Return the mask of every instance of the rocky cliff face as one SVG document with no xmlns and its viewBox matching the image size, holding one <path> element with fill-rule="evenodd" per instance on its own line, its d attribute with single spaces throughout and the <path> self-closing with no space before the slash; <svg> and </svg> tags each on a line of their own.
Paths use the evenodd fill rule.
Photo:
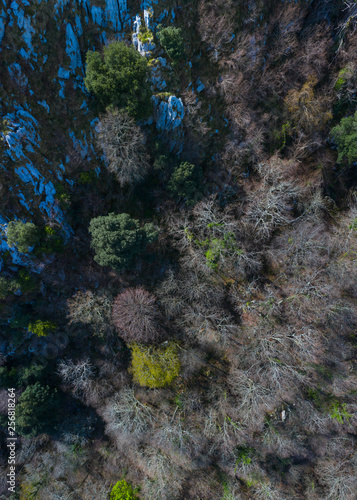
<svg viewBox="0 0 357 500">
<path fill-rule="evenodd" d="M 15 218 L 31 221 L 40 213 L 45 222 L 59 225 L 67 240 L 71 235 L 71 229 L 67 223 L 59 197 L 66 183 L 72 184 L 76 181 L 71 174 L 71 163 L 74 157 L 83 162 L 99 175 L 102 160 L 102 152 L 96 150 L 94 143 L 95 128 L 99 119 L 89 105 L 90 98 L 83 83 L 85 72 L 85 54 L 90 49 L 98 50 L 111 39 L 130 39 L 143 55 L 150 57 L 154 44 L 140 42 L 139 28 L 141 23 L 145 23 L 148 29 L 154 29 L 157 23 L 169 15 L 167 10 L 159 9 L 152 0 L 143 2 L 137 14 L 126 0 L 37 0 L 31 3 L 27 0 L 2 1 L 0 13 L 1 84 L 0 88 L 1 132 L 1 165 L 3 189 L 7 192 L 0 206 L 2 221 L 1 249 L 7 249 L 5 233 L 7 220 Z M 179 128 L 184 114 L 181 98 L 165 94 L 154 98 L 155 109 L 154 118 L 158 128 L 163 134 Z M 161 92 L 167 84 L 160 68 L 166 66 L 165 71 L 169 71 L 165 60 L 161 58 L 155 62 L 152 80 L 153 92 Z M 183 134 L 177 132 L 171 142 L 172 149 Z"/>
</svg>

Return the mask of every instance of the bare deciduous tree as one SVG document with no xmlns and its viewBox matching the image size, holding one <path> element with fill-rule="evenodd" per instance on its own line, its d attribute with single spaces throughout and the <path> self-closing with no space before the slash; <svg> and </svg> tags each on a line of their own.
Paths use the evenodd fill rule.
<svg viewBox="0 0 357 500">
<path fill-rule="evenodd" d="M 131 388 L 126 388 L 118 394 L 115 397 L 108 405 L 105 411 L 106 416 L 109 423 L 109 429 L 118 430 L 123 433 L 132 434 L 139 434 L 146 431 L 153 421 L 153 412 L 149 406 L 140 402 L 135 396 L 134 390 Z"/>
<path fill-rule="evenodd" d="M 242 422 L 255 426 L 261 425 L 266 412 L 271 411 L 276 403 L 277 397 L 276 393 L 271 389 L 266 387 L 258 382 L 254 381 L 254 376 L 249 371 L 245 371 L 233 368 L 229 378 L 229 383 L 233 394 L 237 395 L 238 399 L 238 409 L 240 412 L 242 418 Z"/>
<path fill-rule="evenodd" d="M 139 183 L 145 178 L 149 168 L 148 157 L 145 146 L 145 137 L 140 128 L 130 116 L 124 111 L 113 110 L 108 112 L 102 117 L 99 125 L 98 140 L 98 145 L 103 148 L 108 165 L 108 170 L 116 175 L 118 181 L 122 186 L 127 185 L 132 186 Z"/>
<path fill-rule="evenodd" d="M 218 60 L 218 58 L 221 54 L 222 50 L 227 47 L 232 38 L 232 33 L 234 30 L 235 8 L 233 0 L 217 0 L 213 2 L 209 2 L 201 0 L 198 7 L 199 11 L 199 16 L 198 29 L 201 36 L 202 40 L 209 44 L 211 49 L 213 49 L 211 56 L 214 60 Z"/>
<path fill-rule="evenodd" d="M 287 167 L 280 159 L 275 157 L 268 162 L 263 164 L 259 164 L 258 171 L 262 178 L 261 186 L 257 189 L 251 197 L 247 211 L 246 220 L 252 227 L 254 234 L 257 239 L 269 239 L 275 229 L 289 223 L 293 220 L 292 213 L 293 205 L 301 196 L 302 190 L 293 180 L 289 179 L 286 173 Z"/>
<path fill-rule="evenodd" d="M 180 284 L 175 275 L 174 271 L 171 269 L 169 269 L 165 278 L 160 284 L 155 293 L 156 293 L 160 301 L 161 306 L 164 308 L 165 315 L 168 317 L 180 314 L 184 307 L 185 303 L 184 299 L 180 295 Z"/>
<path fill-rule="evenodd" d="M 322 481 L 327 486 L 327 495 L 323 498 L 334 500 L 332 499 L 347 500 L 354 500 L 356 496 L 357 484 L 357 475 L 356 473 L 357 459 L 356 453 L 350 458 L 346 457 L 337 460 L 333 457 L 319 464 L 317 471 L 320 476 Z"/>
<path fill-rule="evenodd" d="M 264 482 L 263 482 L 259 484 L 254 488 L 254 498 L 258 500 L 268 500 L 272 499 L 277 500 L 286 500 L 286 497 L 282 495 L 278 488 L 271 484 Z"/>
<path fill-rule="evenodd" d="M 178 412 L 176 407 L 176 410 L 170 420 L 167 415 L 156 436 L 157 440 L 160 447 L 167 445 L 173 453 L 178 451 L 182 453 L 187 452 L 193 448 L 200 440 L 200 435 L 194 432 L 194 429 L 190 428 L 187 424 L 183 425 L 184 420 L 184 416 L 182 412 Z"/>
<path fill-rule="evenodd" d="M 106 293 L 94 293 L 90 291 L 79 291 L 68 300 L 69 313 L 68 316 L 71 324 L 82 323 L 88 325 L 92 325 L 95 335 L 103 336 L 107 329 L 109 322 L 111 307 L 111 297 Z"/>
<path fill-rule="evenodd" d="M 166 500 L 177 500 L 181 497 L 183 477 L 184 476 L 182 468 L 175 464 L 172 456 L 165 454 L 151 446 L 147 446 L 144 450 L 137 451 L 135 461 L 137 465 L 147 477 L 143 483 L 142 492 L 148 500 L 155 500 L 159 499 Z"/>
<path fill-rule="evenodd" d="M 58 367 L 58 373 L 62 379 L 65 383 L 69 383 L 73 388 L 75 394 L 80 394 L 80 393 L 89 389 L 94 373 L 93 366 L 88 358 L 77 362 L 70 360 L 61 360 Z"/>
<path fill-rule="evenodd" d="M 161 333 L 159 324 L 160 318 L 160 313 L 156 303 L 156 298 L 143 288 L 129 288 L 117 296 L 114 301 L 112 311 L 112 320 L 114 324 L 118 329 L 122 338 L 127 342 L 153 343 L 159 339 Z"/>
</svg>

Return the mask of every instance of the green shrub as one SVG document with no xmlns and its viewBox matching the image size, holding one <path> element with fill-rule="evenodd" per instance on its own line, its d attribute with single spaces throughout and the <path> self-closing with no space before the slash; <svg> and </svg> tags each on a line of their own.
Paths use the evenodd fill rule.
<svg viewBox="0 0 357 500">
<path fill-rule="evenodd" d="M 80 172 L 78 181 L 80 185 L 81 184 L 95 184 L 97 181 L 98 180 L 96 172 L 92 170 L 93 171 L 90 171 Z"/>
<path fill-rule="evenodd" d="M 287 122 L 282 125 L 281 132 L 280 130 L 276 130 L 273 135 L 274 137 L 274 144 L 277 149 L 282 150 L 285 148 L 288 138 L 292 135 L 294 129 L 292 125 L 288 120 Z"/>
<path fill-rule="evenodd" d="M 346 405 L 345 403 L 341 403 L 337 401 L 334 401 L 331 405 L 329 411 L 331 418 L 336 420 L 337 422 L 341 423 L 348 422 L 350 418 L 354 415 L 348 413 L 346 409 Z"/>
<path fill-rule="evenodd" d="M 95 261 L 102 266 L 111 266 L 113 269 L 120 270 L 128 268 L 133 264 L 135 257 L 141 253 L 147 245 L 155 241 L 158 235 L 154 228 L 153 224 L 148 223 L 141 227 L 138 220 L 132 219 L 129 215 L 124 213 L 120 214 L 111 213 L 107 216 L 101 216 L 94 219 L 90 222 L 89 231 L 92 237 L 91 245 L 95 252 Z"/>
<path fill-rule="evenodd" d="M 120 109 L 125 108 L 132 117 L 139 119 L 148 116 L 151 112 L 150 87 L 148 81 L 148 60 L 132 47 L 126 45 L 122 42 L 117 41 L 103 47 L 103 53 L 88 51 L 86 59 L 86 76 L 84 81 L 87 89 L 95 95 L 104 108 L 111 105 Z"/>
<path fill-rule="evenodd" d="M 185 231 L 186 237 L 196 245 L 201 248 L 206 249 L 205 253 L 206 265 L 211 269 L 216 269 L 223 257 L 243 256 L 244 251 L 237 246 L 235 235 L 231 232 L 221 233 L 220 237 L 210 237 L 203 240 L 196 239 L 186 226 Z M 210 229 L 221 226 L 221 224 L 208 224 L 206 229 Z"/>
<path fill-rule="evenodd" d="M 334 89 L 338 92 L 345 84 L 351 72 L 351 70 L 347 65 L 346 67 L 340 70 L 337 80 L 334 86 Z"/>
<path fill-rule="evenodd" d="M 252 460 L 252 456 L 254 455 L 254 449 L 250 447 L 246 446 L 239 446 L 238 448 L 237 446 L 237 451 L 236 468 L 240 465 L 242 464 L 247 465 L 251 464 Z"/>
<path fill-rule="evenodd" d="M 353 116 L 347 117 L 342 119 L 339 125 L 335 126 L 331 131 L 330 135 L 334 142 L 337 144 L 338 156 L 337 162 L 341 164 L 345 162 L 347 165 L 351 165 L 357 161 L 357 110 Z"/>
<path fill-rule="evenodd" d="M 339 91 L 345 83 L 345 79 L 344 78 L 339 76 L 334 86 L 334 89 L 337 91 Z"/>
<path fill-rule="evenodd" d="M 113 488 L 110 494 L 110 500 L 137 500 L 139 497 L 136 495 L 137 489 L 133 489 L 131 485 L 124 480 L 121 480 L 116 483 Z"/>
<path fill-rule="evenodd" d="M 206 261 L 207 266 L 212 269 L 216 269 L 221 258 L 223 254 L 231 254 L 242 255 L 243 251 L 237 247 L 236 241 L 234 233 L 229 232 L 224 234 L 222 238 L 213 238 L 204 242 L 208 244 L 208 249 L 205 253 Z"/>
<path fill-rule="evenodd" d="M 201 168 L 187 162 L 182 162 L 174 171 L 170 179 L 168 187 L 169 191 L 174 197 L 179 199 L 181 198 L 185 199 L 188 203 L 192 203 L 200 192 L 200 186 L 203 176 Z"/>
<path fill-rule="evenodd" d="M 179 375 L 180 367 L 180 361 L 177 352 L 177 346 L 171 342 L 167 346 L 163 346 L 156 348 L 143 346 L 135 343 L 131 345 L 132 355 L 131 371 L 135 383 L 152 388 L 156 388 L 168 386 Z"/>
<path fill-rule="evenodd" d="M 63 239 L 56 229 L 51 226 L 46 225 L 41 232 L 41 243 L 37 250 L 37 254 L 60 253 L 64 251 L 64 243 Z"/>
<path fill-rule="evenodd" d="M 12 221 L 8 223 L 7 232 L 7 240 L 9 247 L 16 247 L 19 252 L 24 253 L 28 252 L 30 247 L 33 247 L 38 244 L 39 240 L 39 231 L 35 224 L 19 221 Z"/>
<path fill-rule="evenodd" d="M 28 366 L 24 366 L 20 367 L 17 377 L 17 385 L 22 386 L 26 386 L 30 384 L 34 384 L 44 377 L 44 366 L 37 364 L 31 364 Z"/>
<path fill-rule="evenodd" d="M 25 267 L 18 272 L 18 276 L 17 281 L 19 285 L 22 292 L 23 293 L 28 293 L 34 291 L 37 287 L 38 282 L 34 276 L 33 277 Z"/>
<path fill-rule="evenodd" d="M 0 277 L 0 300 L 1 300 L 5 299 L 8 295 L 14 293 L 20 289 L 20 285 L 15 280 L 11 280 L 3 277 Z"/>
<path fill-rule="evenodd" d="M 337 398 L 332 395 L 328 393 L 324 393 L 321 389 L 313 389 L 309 388 L 307 392 L 307 398 L 312 401 L 317 408 L 327 414 L 333 419 L 342 424 L 345 421 L 349 422 L 347 421 L 353 416 L 346 411 L 346 404 L 340 402 Z"/>
<path fill-rule="evenodd" d="M 158 27 L 158 31 L 157 36 L 159 42 L 164 49 L 168 56 L 175 62 L 177 62 L 183 58 L 184 54 L 184 42 L 181 28 L 176 28 L 169 26 L 170 27 L 162 28 Z"/>
<path fill-rule="evenodd" d="M 68 192 L 68 187 L 63 185 L 63 183 L 59 182 L 55 182 L 54 186 L 56 190 L 56 197 L 62 210 L 66 211 L 70 208 L 71 202 L 71 197 L 69 193 Z"/>
<path fill-rule="evenodd" d="M 165 155 L 161 154 L 154 159 L 153 168 L 155 172 L 161 173 L 166 171 L 169 170 L 170 166 L 169 158 Z"/>
<path fill-rule="evenodd" d="M 142 44 L 152 41 L 154 37 L 152 32 L 146 27 L 145 23 L 141 23 L 139 30 L 138 38 L 140 41 Z"/>
<path fill-rule="evenodd" d="M 37 321 L 33 323 L 29 323 L 28 328 L 29 331 L 39 337 L 46 336 L 57 329 L 57 327 L 56 323 L 50 321 L 46 321 L 38 320 Z"/>
<path fill-rule="evenodd" d="M 28 386 L 19 398 L 16 410 L 17 418 L 17 429 L 20 434 L 28 437 L 32 437 L 48 429 L 54 415 L 56 414 L 55 409 L 59 406 L 59 401 L 56 390 L 52 390 L 47 386 L 42 386 L 38 381 L 34 384 Z"/>
</svg>

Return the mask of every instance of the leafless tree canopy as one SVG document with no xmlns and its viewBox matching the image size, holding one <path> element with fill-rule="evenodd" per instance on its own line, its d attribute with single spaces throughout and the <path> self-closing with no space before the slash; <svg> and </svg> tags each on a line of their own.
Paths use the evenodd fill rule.
<svg viewBox="0 0 357 500">
<path fill-rule="evenodd" d="M 94 328 L 94 333 L 100 336 L 104 335 L 107 329 L 109 323 L 111 307 L 111 299 L 109 294 L 104 292 L 96 293 L 88 290 L 84 291 L 79 290 L 67 302 L 69 311 L 68 316 L 70 324 L 77 324 L 90 325 Z"/>
<path fill-rule="evenodd" d="M 118 330 L 121 337 L 127 342 L 131 342 L 152 343 L 158 340 L 160 335 L 160 317 L 159 310 L 156 304 L 156 298 L 143 288 L 129 288 L 115 298 L 112 310 L 112 321 Z"/>
<path fill-rule="evenodd" d="M 61 360 L 58 367 L 58 373 L 62 379 L 65 383 L 69 383 L 73 388 L 75 394 L 79 394 L 81 392 L 89 389 L 91 379 L 93 378 L 94 372 L 93 367 L 89 359 L 84 359 L 77 362 L 75 362 L 72 360 Z"/>
<path fill-rule="evenodd" d="M 140 128 L 130 116 L 124 111 L 115 110 L 109 111 L 101 118 L 97 141 L 99 147 L 103 148 L 108 166 L 109 171 L 114 173 L 121 186 L 128 185 L 132 186 L 141 182 L 145 177 L 148 171 L 148 158 L 145 146 L 145 138 Z"/>
<path fill-rule="evenodd" d="M 147 430 L 153 420 L 153 413 L 150 407 L 142 403 L 136 398 L 133 389 L 128 388 L 115 396 L 113 400 L 108 403 L 106 410 L 106 417 L 109 423 L 110 428 L 123 433 L 134 434 L 139 434 Z"/>
</svg>

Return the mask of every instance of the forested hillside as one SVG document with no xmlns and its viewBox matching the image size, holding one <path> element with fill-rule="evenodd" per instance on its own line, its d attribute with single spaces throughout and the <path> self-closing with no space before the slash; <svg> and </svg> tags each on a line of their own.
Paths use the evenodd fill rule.
<svg viewBox="0 0 357 500">
<path fill-rule="evenodd" d="M 357 307 L 357 2 L 347 0 L 0 0 L 0 421 L 1 459 L 0 498 L 16 500 L 355 500 L 357 496 Z M 9 489 L 9 397 L 9 388 L 15 388 L 16 485 Z"/>
</svg>

